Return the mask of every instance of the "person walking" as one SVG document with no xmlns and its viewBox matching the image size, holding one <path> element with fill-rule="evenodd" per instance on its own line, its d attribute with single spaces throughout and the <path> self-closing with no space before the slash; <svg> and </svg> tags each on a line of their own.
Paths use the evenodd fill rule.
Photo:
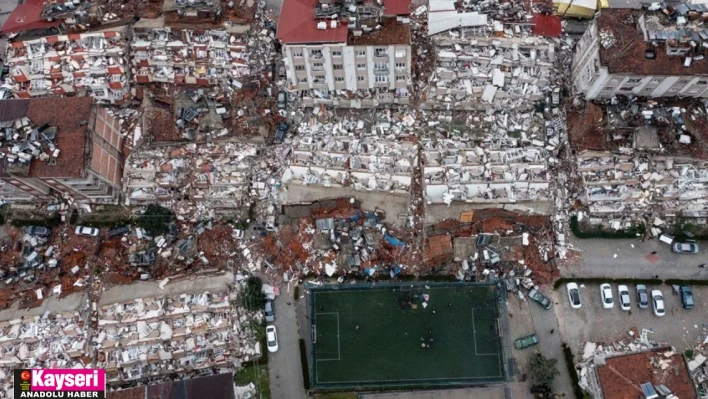
<svg viewBox="0 0 708 399">
<path fill-rule="evenodd" d="M 553 334 L 555 330 L 553 328 L 551 331 L 550 329 L 550 334 Z"/>
<path fill-rule="evenodd" d="M 656 255 L 657 253 L 657 251 L 653 251 L 652 253 L 651 251 L 651 255 Z"/>
<path fill-rule="evenodd" d="M 697 267 L 701 268 L 705 268 L 706 266 L 706 264 L 704 263 L 701 264 Z"/>
</svg>

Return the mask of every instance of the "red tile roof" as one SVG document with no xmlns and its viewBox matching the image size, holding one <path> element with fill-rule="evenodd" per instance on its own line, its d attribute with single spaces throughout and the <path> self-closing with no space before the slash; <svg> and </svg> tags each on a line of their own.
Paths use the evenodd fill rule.
<svg viewBox="0 0 708 399">
<path fill-rule="evenodd" d="M 640 384 L 649 383 L 666 385 L 679 399 L 696 399 L 696 395 L 682 354 L 676 354 L 667 359 L 663 355 L 669 348 L 610 358 L 606 359 L 606 365 L 597 367 L 598 376 L 605 399 L 635 399 L 642 396 Z M 652 366 L 650 361 L 652 357 L 664 360 L 670 360 L 670 367 L 664 370 Z"/>
<path fill-rule="evenodd" d="M 314 17 L 314 10 L 319 0 L 284 0 L 280 15 L 276 38 L 285 44 L 308 43 L 345 43 L 347 39 L 347 24 L 340 24 L 335 28 L 331 28 L 328 20 L 326 30 L 317 29 L 317 22 Z"/>
<path fill-rule="evenodd" d="M 541 36 L 554 37 L 559 37 L 562 31 L 561 24 L 561 18 L 558 16 L 542 14 L 534 14 L 532 18 L 531 23 L 533 24 L 532 31 L 533 34 Z"/>
<path fill-rule="evenodd" d="M 57 127 L 56 146 L 61 150 L 56 165 L 50 165 L 37 159 L 33 159 L 30 168 L 29 177 L 81 177 L 81 173 L 84 167 L 85 150 L 88 125 L 83 122 L 88 122 L 93 97 L 81 97 L 35 98 L 29 100 L 29 107 L 26 115 L 35 126 L 46 124 Z"/>
<path fill-rule="evenodd" d="M 684 58 L 680 56 L 668 56 L 663 45 L 654 48 L 656 55 L 655 59 L 645 59 L 645 51 L 652 46 L 644 40 L 643 32 L 637 28 L 635 23 L 625 22 L 635 20 L 641 12 L 628 9 L 609 9 L 602 9 L 597 18 L 597 26 L 600 31 L 612 32 L 616 43 L 607 49 L 600 45 L 600 54 L 601 64 L 607 67 L 610 73 L 626 73 L 636 75 L 658 75 L 662 76 L 671 75 L 703 75 L 708 74 L 708 60 L 694 61 L 690 67 L 683 67 Z M 635 14 L 633 19 L 629 18 L 631 14 Z"/>
<path fill-rule="evenodd" d="M 384 15 L 409 15 L 410 13 L 409 9 L 410 5 L 410 0 L 384 0 Z"/>
<path fill-rule="evenodd" d="M 26 0 L 24 4 L 18 4 L 8 18 L 0 31 L 3 33 L 12 33 L 21 31 L 25 31 L 37 29 L 43 29 L 60 25 L 61 21 L 46 22 L 41 19 L 41 14 L 45 0 Z"/>
</svg>

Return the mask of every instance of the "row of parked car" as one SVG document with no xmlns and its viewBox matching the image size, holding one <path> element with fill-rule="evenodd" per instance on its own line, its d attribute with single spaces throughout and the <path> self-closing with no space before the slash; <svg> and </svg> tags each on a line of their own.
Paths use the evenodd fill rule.
<svg viewBox="0 0 708 399">
<path fill-rule="evenodd" d="M 649 308 L 651 302 L 654 314 L 659 317 L 664 316 L 665 312 L 664 296 L 661 290 L 656 289 L 649 291 L 644 283 L 635 285 L 635 296 L 638 308 L 643 309 Z M 628 285 L 617 285 L 617 300 L 621 309 L 627 311 L 631 310 L 631 295 Z M 600 285 L 600 294 L 603 308 L 608 309 L 614 308 L 615 303 L 615 299 L 612 288 L 610 284 L 605 283 Z M 580 292 L 577 284 L 572 282 L 566 284 L 567 291 L 571 307 L 577 309 L 582 307 Z M 694 303 L 693 294 L 690 286 L 681 286 L 677 288 L 681 296 L 682 306 L 686 309 L 694 309 Z"/>
<path fill-rule="evenodd" d="M 277 333 L 276 329 L 274 325 L 270 324 L 266 328 L 267 347 L 269 352 L 277 352 L 279 348 L 278 346 Z M 268 298 L 265 302 L 264 309 L 265 319 L 267 323 L 273 323 L 275 320 L 274 302 Z"/>
</svg>

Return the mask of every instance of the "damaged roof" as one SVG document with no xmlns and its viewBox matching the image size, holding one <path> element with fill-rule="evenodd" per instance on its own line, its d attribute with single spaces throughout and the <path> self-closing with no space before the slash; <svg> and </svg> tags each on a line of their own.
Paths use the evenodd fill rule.
<svg viewBox="0 0 708 399">
<path fill-rule="evenodd" d="M 605 46 L 601 44 L 599 50 L 601 63 L 608 68 L 609 73 L 625 73 L 639 75 L 658 75 L 662 76 L 673 75 L 687 76 L 708 74 L 708 61 L 693 61 L 689 67 L 684 66 L 684 56 L 668 56 L 665 45 L 653 46 L 645 41 L 643 32 L 637 28 L 637 20 L 642 12 L 629 9 L 602 9 L 597 18 L 597 28 L 602 39 L 603 35 L 611 35 L 613 44 Z M 645 58 L 645 53 L 648 48 L 652 48 L 656 54 L 654 59 Z"/>
<path fill-rule="evenodd" d="M 9 100 L 0 101 L 0 121 L 7 121 L 25 117 L 29 118 L 32 123 L 39 126 L 46 124 L 57 127 L 56 145 L 61 151 L 54 166 L 37 159 L 33 159 L 30 168 L 29 177 L 80 177 L 84 166 L 84 154 L 86 143 L 86 136 L 88 117 L 90 113 L 93 99 L 89 97 L 60 97 L 58 98 L 41 98 Z"/>
<path fill-rule="evenodd" d="M 111 392 L 107 392 L 107 399 L 194 399 L 203 397 L 225 399 L 235 399 L 234 391 L 233 374 L 229 373 L 224 373 L 215 375 L 171 382 Z"/>
<path fill-rule="evenodd" d="M 44 6 L 45 0 L 27 0 L 22 4 L 17 5 L 0 30 L 3 34 L 39 29 L 44 29 L 58 26 L 63 22 L 60 20 L 49 22 L 43 20 L 41 16 Z"/>
</svg>

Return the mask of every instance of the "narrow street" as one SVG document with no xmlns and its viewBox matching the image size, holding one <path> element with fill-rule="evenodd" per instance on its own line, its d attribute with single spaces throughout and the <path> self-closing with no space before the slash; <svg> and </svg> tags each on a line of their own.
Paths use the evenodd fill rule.
<svg viewBox="0 0 708 399">
<path fill-rule="evenodd" d="M 271 393 L 271 398 L 306 399 L 300 358 L 296 308 L 291 294 L 283 289 L 280 296 L 276 297 L 275 304 L 276 319 L 274 323 L 277 329 L 279 349 L 277 353 L 268 353 L 268 361 L 270 373 Z"/>
<path fill-rule="evenodd" d="M 556 306 L 549 310 L 544 309 L 536 303 L 529 301 L 529 307 L 536 332 L 539 339 L 539 343 L 537 348 L 545 357 L 558 360 L 557 367 L 560 375 L 556 377 L 554 384 L 554 392 L 559 393 L 564 393 L 566 398 L 573 395 L 572 383 L 563 356 L 561 335 L 557 316 L 555 310 Z"/>
</svg>

